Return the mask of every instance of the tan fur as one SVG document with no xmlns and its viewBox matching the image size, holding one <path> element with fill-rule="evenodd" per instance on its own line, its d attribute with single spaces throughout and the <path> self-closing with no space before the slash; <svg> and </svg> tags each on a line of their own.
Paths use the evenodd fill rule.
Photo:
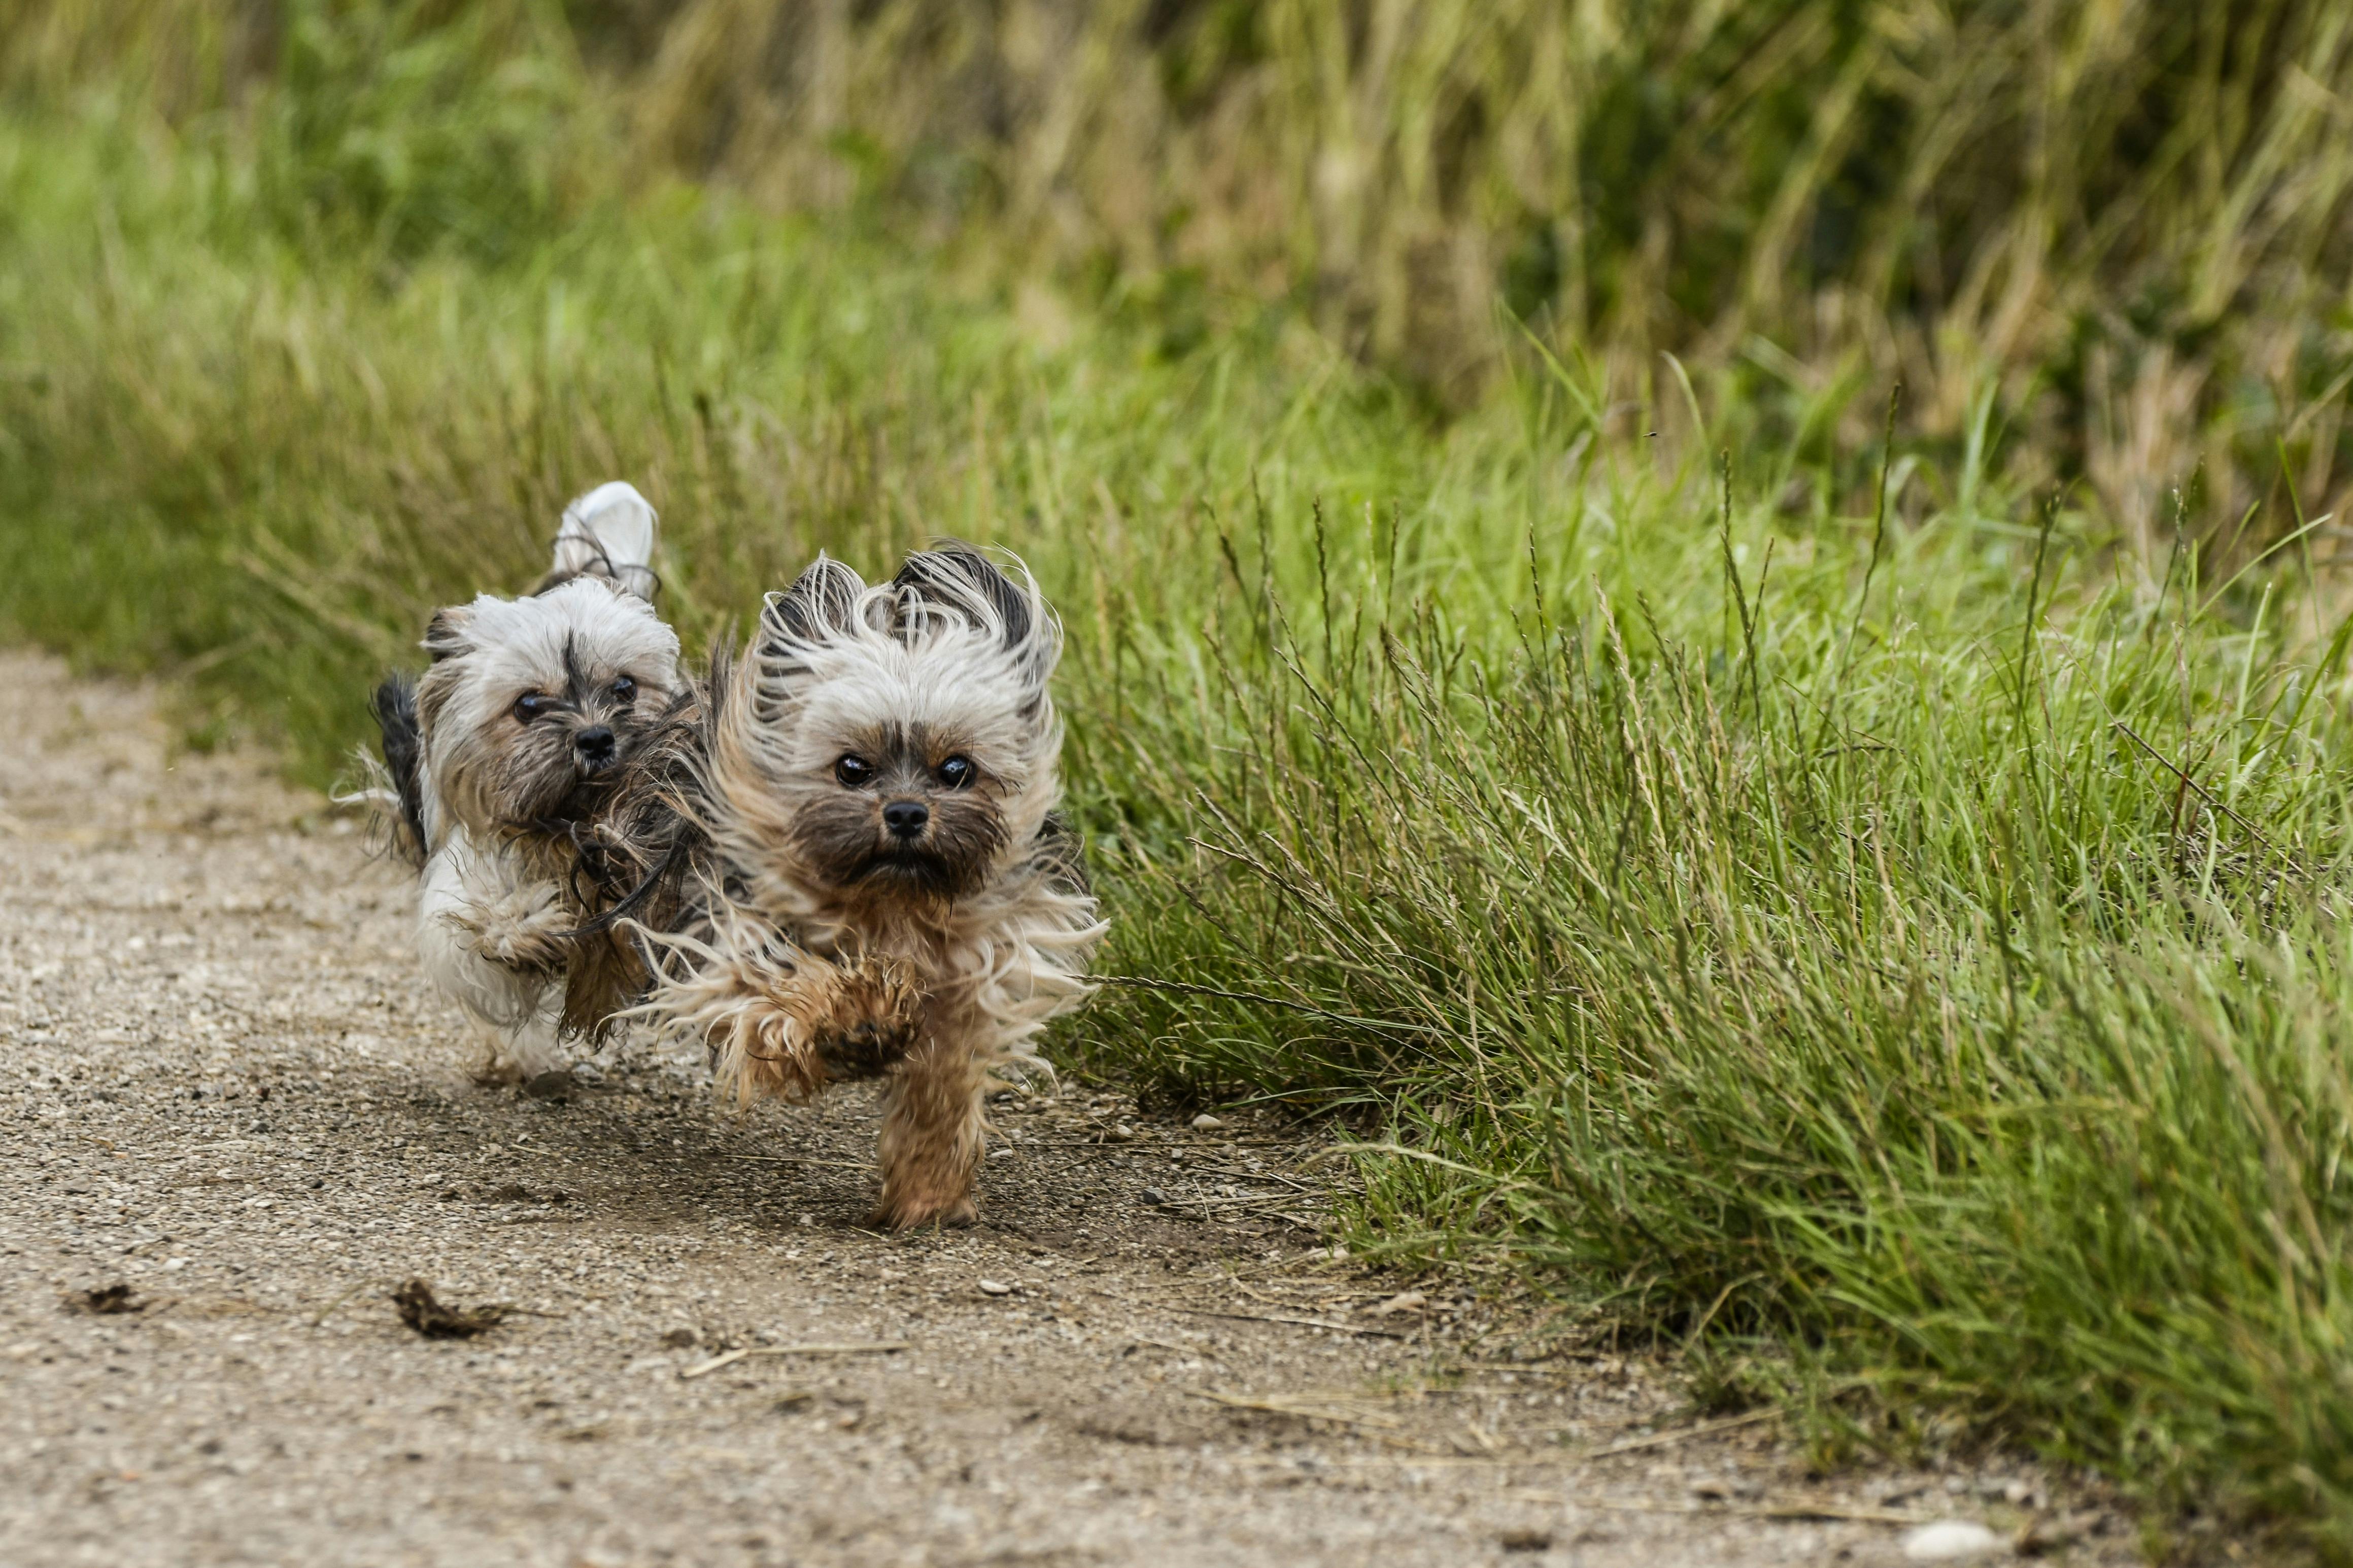
<svg viewBox="0 0 2353 1568">
<path fill-rule="evenodd" d="M 711 1047 L 720 1081 L 739 1097 L 807 1098 L 839 1076 L 824 1059 L 825 1042 L 860 1030 L 887 1047 L 881 1222 L 895 1227 L 968 1222 L 986 1134 L 982 1092 L 996 1070 L 1033 1056 L 1039 1029 L 1086 994 L 1085 961 L 1103 929 L 1055 821 L 1060 729 L 1045 686 L 1059 651 L 1059 629 L 1025 573 L 1016 584 L 968 551 L 952 548 L 914 556 L 892 584 L 869 588 L 840 564 L 821 558 L 789 595 L 774 596 L 734 674 L 716 689 L 704 790 L 726 908 L 703 937 L 670 940 L 672 963 L 639 1013 Z M 897 745 L 914 769 L 953 753 L 979 770 L 968 790 L 932 789 L 934 818 L 969 828 L 905 876 L 878 826 L 876 868 L 844 875 L 861 807 L 835 773 L 840 756 Z M 826 820 L 826 855 L 812 849 L 811 823 Z"/>
</svg>

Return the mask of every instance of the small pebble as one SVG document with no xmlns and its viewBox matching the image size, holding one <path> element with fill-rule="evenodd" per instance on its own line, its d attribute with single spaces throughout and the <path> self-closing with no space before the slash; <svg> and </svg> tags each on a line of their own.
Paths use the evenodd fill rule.
<svg viewBox="0 0 2353 1568">
<path fill-rule="evenodd" d="M 1974 1521 L 1948 1520 L 1930 1523 L 1914 1530 L 1904 1538 L 1902 1548 L 1905 1559 L 1915 1562 L 1958 1562 L 1996 1554 L 2003 1550 L 2003 1540 L 1984 1525 Z"/>
<path fill-rule="evenodd" d="M 1219 1119 L 1206 1112 L 1196 1116 L 1189 1124 L 1192 1130 L 1198 1131 L 1215 1131 L 1223 1128 L 1226 1124 Z"/>
<path fill-rule="evenodd" d="M 1161 1190 L 1155 1187 L 1146 1187 L 1142 1194 L 1142 1199 L 1146 1205 L 1154 1206 L 1164 1206 L 1168 1201 L 1166 1194 Z"/>
<path fill-rule="evenodd" d="M 573 1065 L 570 1077 L 578 1084 L 587 1087 L 600 1087 L 607 1081 L 605 1073 L 593 1063 L 583 1061 Z"/>
<path fill-rule="evenodd" d="M 992 1296 L 1004 1296 L 1011 1294 L 1015 1287 L 1008 1283 L 985 1279 L 978 1280 L 978 1288 L 983 1293 Z"/>
<path fill-rule="evenodd" d="M 1136 1135 L 1134 1127 L 1123 1122 L 1116 1125 L 1106 1133 L 1106 1137 L 1110 1142 L 1124 1142 L 1134 1141 Z"/>
</svg>

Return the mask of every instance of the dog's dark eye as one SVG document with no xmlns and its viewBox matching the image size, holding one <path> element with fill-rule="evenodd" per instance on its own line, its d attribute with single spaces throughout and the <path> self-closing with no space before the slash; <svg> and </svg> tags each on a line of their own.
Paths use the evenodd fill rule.
<svg viewBox="0 0 2353 1568">
<path fill-rule="evenodd" d="M 612 684 L 611 691 L 617 700 L 626 703 L 634 701 L 638 685 L 632 677 L 625 674 L 617 678 Z"/>
<path fill-rule="evenodd" d="M 858 788 L 871 781 L 875 771 L 865 760 L 855 755 L 845 755 L 837 762 L 835 772 L 838 781 L 846 787 Z"/>
<path fill-rule="evenodd" d="M 555 710 L 559 705 L 557 700 L 541 693 L 533 692 L 525 694 L 516 700 L 512 711 L 519 721 L 527 724 Z"/>
<path fill-rule="evenodd" d="M 937 774 L 942 784 L 950 789 L 961 789 L 969 785 L 976 776 L 976 766 L 971 760 L 960 754 L 948 758 L 939 764 Z"/>
</svg>

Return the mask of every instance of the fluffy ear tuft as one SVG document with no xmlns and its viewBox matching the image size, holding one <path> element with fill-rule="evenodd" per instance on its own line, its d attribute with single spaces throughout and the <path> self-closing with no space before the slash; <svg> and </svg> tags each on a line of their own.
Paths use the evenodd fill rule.
<svg viewBox="0 0 2353 1568">
<path fill-rule="evenodd" d="M 892 582 L 902 596 L 897 626 L 904 637 L 920 616 L 914 610 L 946 611 L 994 637 L 1013 659 L 1025 680 L 1041 691 L 1060 653 L 1060 630 L 1026 568 L 1014 562 L 1018 581 L 974 547 L 955 541 L 945 541 L 909 557 Z"/>
<path fill-rule="evenodd" d="M 850 629 L 865 584 L 857 573 L 846 564 L 821 553 L 786 593 L 769 595 L 761 617 L 763 653 L 777 652 L 776 643 L 823 641 L 828 634 Z"/>
<path fill-rule="evenodd" d="M 437 610 L 431 619 L 421 645 L 436 663 L 473 651 L 470 628 L 474 612 L 470 606 L 456 605 Z"/>
<path fill-rule="evenodd" d="M 1026 593 L 976 549 L 959 542 L 944 540 L 933 548 L 910 555 L 892 582 L 904 596 L 958 612 L 973 623 L 996 632 L 1007 647 L 1018 647 L 1029 639 L 1037 621 L 1032 604 L 1034 590 Z"/>
</svg>

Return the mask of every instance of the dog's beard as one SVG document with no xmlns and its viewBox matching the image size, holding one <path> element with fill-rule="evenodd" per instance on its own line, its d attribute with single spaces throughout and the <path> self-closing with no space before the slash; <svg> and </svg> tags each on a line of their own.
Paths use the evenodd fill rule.
<svg viewBox="0 0 2353 1568">
<path fill-rule="evenodd" d="M 1003 814 L 997 803 L 980 795 L 934 795 L 926 801 L 931 818 L 921 838 L 897 839 L 881 827 L 874 797 L 848 791 L 826 791 L 803 801 L 794 816 L 790 836 L 795 857 L 818 882 L 840 892 L 947 902 L 968 898 L 984 889 L 995 873 L 1008 837 Z"/>
<path fill-rule="evenodd" d="M 441 771 L 446 801 L 453 816 L 471 829 L 488 834 L 545 831 L 592 818 L 610 791 L 618 766 L 610 764 L 591 772 L 576 761 L 569 734 L 543 724 L 503 735 L 476 731 L 449 750 Z M 625 758 L 636 736 L 615 730 L 617 758 Z"/>
</svg>

